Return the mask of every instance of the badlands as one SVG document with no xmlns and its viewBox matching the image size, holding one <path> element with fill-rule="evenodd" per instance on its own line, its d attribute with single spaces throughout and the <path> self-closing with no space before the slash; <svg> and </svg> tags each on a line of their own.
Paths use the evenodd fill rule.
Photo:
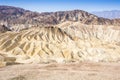
<svg viewBox="0 0 120 80">
<path fill-rule="evenodd" d="M 9 58 L 7 59 L 9 60 L 5 59 L 5 60 L 12 63 L 40 63 L 56 62 L 60 63 L 85 61 L 102 62 L 119 62 L 120 58 L 120 29 L 114 29 L 114 27 L 112 26 L 105 27 L 103 26 L 90 26 L 84 25 L 83 27 L 82 25 L 79 27 L 64 27 L 60 28 L 56 27 L 36 27 L 30 28 L 26 30 L 23 30 L 19 32 L 13 32 L 9 31 L 0 34 L 1 39 L 0 40 L 0 45 L 1 61 L 4 61 L 4 58 Z"/>
<path fill-rule="evenodd" d="M 1 22 L 0 31 L 0 80 L 120 80 L 120 39 L 120 21 L 119 19 L 115 19 L 111 20 L 110 19 L 100 18 L 94 15 L 87 12 L 81 10 L 65 11 L 56 12 L 50 13 L 39 13 L 33 12 L 19 8 L 7 6 L 0 6 L 0 24 Z"/>
</svg>

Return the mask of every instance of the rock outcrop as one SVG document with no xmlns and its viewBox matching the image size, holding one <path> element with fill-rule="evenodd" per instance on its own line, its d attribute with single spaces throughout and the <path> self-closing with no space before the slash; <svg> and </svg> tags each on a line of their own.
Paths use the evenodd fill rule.
<svg viewBox="0 0 120 80">
<path fill-rule="evenodd" d="M 9 28 L 4 25 L 0 25 L 0 32 L 12 31 L 9 29 Z"/>
</svg>

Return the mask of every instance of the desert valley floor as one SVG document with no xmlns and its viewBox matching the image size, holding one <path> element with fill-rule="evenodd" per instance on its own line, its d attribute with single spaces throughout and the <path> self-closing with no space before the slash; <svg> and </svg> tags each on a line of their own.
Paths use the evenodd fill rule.
<svg viewBox="0 0 120 80">
<path fill-rule="evenodd" d="M 72 63 L 60 64 L 56 63 L 44 64 L 28 64 L 12 65 L 1 68 L 0 69 L 0 80 L 120 80 L 120 64 L 116 63 L 94 63 L 83 62 L 79 63 Z"/>
</svg>

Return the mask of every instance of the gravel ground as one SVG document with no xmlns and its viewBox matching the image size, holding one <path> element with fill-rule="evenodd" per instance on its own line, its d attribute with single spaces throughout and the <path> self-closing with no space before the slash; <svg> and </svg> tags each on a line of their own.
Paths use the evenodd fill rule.
<svg viewBox="0 0 120 80">
<path fill-rule="evenodd" d="M 0 80 L 120 80 L 120 64 L 118 63 L 92 63 L 83 62 L 79 63 L 74 63 L 60 64 L 56 63 L 44 64 L 28 64 L 12 65 L 0 68 Z"/>
</svg>

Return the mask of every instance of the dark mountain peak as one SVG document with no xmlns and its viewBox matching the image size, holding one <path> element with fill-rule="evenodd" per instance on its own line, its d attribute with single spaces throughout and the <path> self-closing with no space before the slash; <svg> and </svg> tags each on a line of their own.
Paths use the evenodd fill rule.
<svg viewBox="0 0 120 80">
<path fill-rule="evenodd" d="M 10 10 L 8 9 L 15 10 L 24 11 L 28 11 L 29 12 L 31 10 L 26 10 L 22 8 L 18 7 L 8 6 L 4 5 L 0 5 L 0 10 Z"/>
<path fill-rule="evenodd" d="M 21 8 L 14 7 L 10 6 L 0 6 L 0 19 L 5 20 L 11 18 L 13 18 L 18 17 L 22 15 L 27 11 Z"/>
<path fill-rule="evenodd" d="M 43 25 L 41 26 L 46 25 L 48 26 L 55 25 L 62 23 L 66 21 L 78 22 L 83 24 L 98 25 L 119 25 L 119 23 L 120 25 L 119 20 L 113 20 L 97 17 L 97 16 L 82 10 L 77 10 L 63 11 L 51 12 L 47 12 L 39 13 L 26 10 L 22 9 L 22 8 L 7 6 L 0 6 L 0 23 L 7 25 L 13 26 L 16 25 L 22 25 L 22 27 L 27 27 L 34 26 Z"/>
</svg>

